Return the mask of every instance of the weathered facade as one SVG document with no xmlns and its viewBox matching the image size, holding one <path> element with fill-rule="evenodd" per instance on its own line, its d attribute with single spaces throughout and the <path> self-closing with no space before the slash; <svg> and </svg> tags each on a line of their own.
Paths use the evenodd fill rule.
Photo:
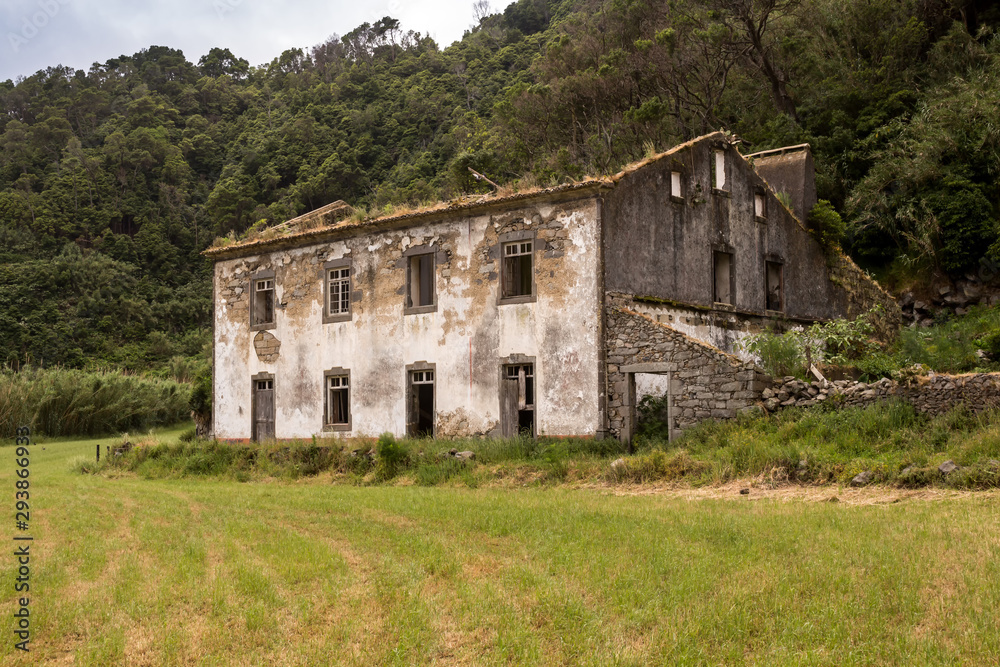
<svg viewBox="0 0 1000 667">
<path fill-rule="evenodd" d="M 511 435 L 526 430 L 539 435 L 629 437 L 633 423 L 636 374 L 664 373 L 673 401 L 673 422 L 678 430 L 707 417 L 728 417 L 757 400 L 764 386 L 757 369 L 731 355 L 733 340 L 773 319 L 807 322 L 863 312 L 874 302 L 892 300 L 843 257 L 830 262 L 800 222 L 720 132 L 679 146 L 614 176 L 535 192 L 459 202 L 433 209 L 365 221 L 337 220 L 334 205 L 281 226 L 288 233 L 209 250 L 215 263 L 214 433 L 220 439 L 302 438 L 326 433 L 353 436 L 432 434 L 436 436 Z"/>
</svg>

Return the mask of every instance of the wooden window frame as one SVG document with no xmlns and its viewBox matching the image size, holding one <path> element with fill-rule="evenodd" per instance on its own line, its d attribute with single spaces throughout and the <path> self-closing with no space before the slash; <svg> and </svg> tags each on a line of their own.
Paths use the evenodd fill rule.
<svg viewBox="0 0 1000 667">
<path fill-rule="evenodd" d="M 535 278 L 537 270 L 538 245 L 536 241 L 536 235 L 534 230 L 523 230 L 499 235 L 496 254 L 498 258 L 499 268 L 499 282 L 497 292 L 497 304 L 501 305 L 537 302 L 537 284 Z M 511 244 L 528 242 L 532 243 L 531 254 L 531 293 L 508 296 L 504 296 L 504 287 L 507 277 L 505 248 Z"/>
<path fill-rule="evenodd" d="M 250 331 L 259 331 L 275 329 L 277 317 L 278 303 L 276 292 L 277 282 L 275 278 L 275 272 L 272 270 L 264 270 L 254 273 L 251 277 L 249 283 L 249 305 Z M 255 323 L 255 312 L 258 307 L 256 292 L 257 283 L 263 280 L 272 280 L 272 318 L 270 322 Z"/>
<path fill-rule="evenodd" d="M 354 285 L 355 287 L 353 262 L 350 257 L 324 262 L 322 273 L 323 287 L 323 315 L 322 320 L 323 324 L 351 321 L 353 317 Z M 346 312 L 331 314 L 330 309 L 330 275 L 331 271 L 345 268 L 349 270 L 347 295 L 348 306 Z"/>
<path fill-rule="evenodd" d="M 402 259 L 405 272 L 404 307 L 404 315 L 418 314 L 436 312 L 438 308 L 437 277 L 438 255 L 439 251 L 436 246 L 421 245 L 412 247 L 403 253 Z M 432 279 L 432 286 L 431 291 L 432 303 L 416 306 L 412 305 L 411 282 L 413 258 L 430 257 L 431 265 L 430 275 Z"/>
<path fill-rule="evenodd" d="M 352 402 L 353 386 L 350 369 L 335 367 L 324 372 L 323 387 L 324 414 L 323 419 L 323 431 L 328 432 L 343 432 L 352 430 L 353 417 Z M 347 421 L 344 423 L 330 423 L 330 410 L 331 406 L 330 399 L 331 389 L 329 385 L 330 379 L 335 377 L 347 379 Z"/>
</svg>

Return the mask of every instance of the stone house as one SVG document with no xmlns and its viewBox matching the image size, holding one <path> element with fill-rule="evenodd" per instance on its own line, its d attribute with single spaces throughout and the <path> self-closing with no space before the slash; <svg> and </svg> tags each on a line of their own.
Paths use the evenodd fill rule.
<svg viewBox="0 0 1000 667">
<path fill-rule="evenodd" d="M 462 199 L 426 209 L 359 221 L 342 203 L 327 206 L 245 241 L 205 251 L 214 262 L 214 434 L 219 439 L 307 438 L 314 435 L 373 436 L 377 434 L 455 436 L 531 434 L 557 436 L 631 437 L 636 399 L 648 386 L 669 393 L 671 426 L 680 430 L 708 417 L 727 418 L 758 400 L 766 379 L 753 364 L 732 354 L 736 339 L 777 319 L 791 324 L 859 314 L 878 302 L 898 316 L 894 301 L 845 257 L 826 255 L 801 222 L 815 198 L 808 146 L 744 158 L 721 132 L 689 141 L 616 174 L 535 191 Z M 790 210 L 776 195 L 775 187 L 795 190 L 783 199 L 799 210 Z"/>
</svg>

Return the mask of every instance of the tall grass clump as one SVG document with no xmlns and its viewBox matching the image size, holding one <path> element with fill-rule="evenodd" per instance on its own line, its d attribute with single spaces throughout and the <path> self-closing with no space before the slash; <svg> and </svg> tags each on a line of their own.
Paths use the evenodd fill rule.
<svg viewBox="0 0 1000 667">
<path fill-rule="evenodd" d="M 145 431 L 152 427 L 177 423 L 188 417 L 190 386 L 168 379 L 138 377 L 117 371 L 88 371 L 58 368 L 44 369 L 31 368 L 15 372 L 0 372 L 0 437 L 12 437 L 17 426 L 30 425 L 35 433 L 52 437 L 73 436 L 94 436 L 131 431 Z"/>
</svg>

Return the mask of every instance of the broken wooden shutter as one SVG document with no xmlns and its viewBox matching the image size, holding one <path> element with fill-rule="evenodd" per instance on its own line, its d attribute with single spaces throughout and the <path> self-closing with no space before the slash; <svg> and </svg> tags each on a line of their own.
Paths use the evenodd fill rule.
<svg viewBox="0 0 1000 667">
<path fill-rule="evenodd" d="M 415 436 L 419 417 L 419 400 L 417 388 L 413 381 L 413 373 L 408 373 L 407 400 L 406 431 L 409 436 Z"/>
<path fill-rule="evenodd" d="M 518 423 L 519 385 L 518 378 L 508 375 L 508 368 L 504 368 L 504 374 L 501 389 L 501 429 L 503 437 L 513 437 L 517 435 L 519 430 Z"/>
<path fill-rule="evenodd" d="M 525 366 L 518 366 L 517 383 L 517 394 L 518 398 L 517 406 L 518 410 L 524 410 L 526 407 L 526 396 L 525 373 Z"/>
</svg>

